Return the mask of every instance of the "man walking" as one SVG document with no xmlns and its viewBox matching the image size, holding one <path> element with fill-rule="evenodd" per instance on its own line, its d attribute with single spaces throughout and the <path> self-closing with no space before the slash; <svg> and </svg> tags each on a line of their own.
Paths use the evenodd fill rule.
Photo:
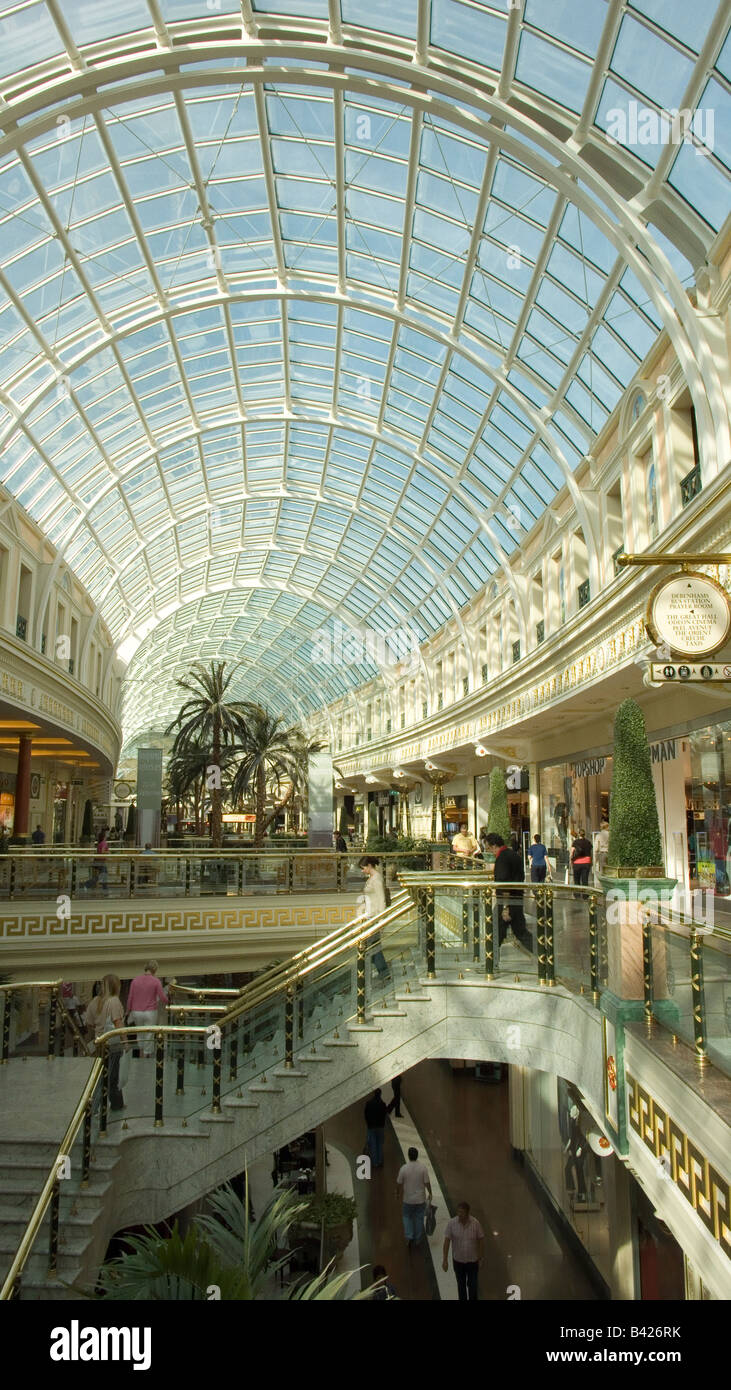
<svg viewBox="0 0 731 1390">
<path fill-rule="evenodd" d="M 377 1088 L 364 1107 L 364 1112 L 367 1129 L 367 1147 L 374 1168 L 383 1167 L 384 1133 L 387 1113 L 387 1107 L 382 1098 L 381 1088 Z"/>
<path fill-rule="evenodd" d="M 512 928 L 515 938 L 529 953 L 533 953 L 533 937 L 527 929 L 522 902 L 523 893 L 516 891 L 512 893 L 499 891 L 496 895 L 499 921 L 498 944 L 502 946 L 509 924 Z M 506 846 L 501 836 L 491 832 L 488 836 L 488 843 L 495 854 L 494 879 L 496 883 L 502 882 L 523 883 L 525 873 L 522 856 Z"/>
<path fill-rule="evenodd" d="M 535 883 L 541 883 L 546 880 L 547 868 L 547 848 L 542 842 L 539 834 L 534 834 L 533 843 L 528 849 L 528 853 L 531 863 L 531 881 Z"/>
<path fill-rule="evenodd" d="M 401 1095 L 402 1075 L 398 1075 L 391 1081 L 393 1096 L 387 1108 L 389 1115 L 393 1110 L 396 1118 L 401 1118 Z"/>
<path fill-rule="evenodd" d="M 401 1167 L 397 1176 L 397 1196 L 402 1196 L 402 1215 L 405 1238 L 409 1249 L 420 1241 L 424 1232 L 424 1214 L 427 1200 L 431 1201 L 432 1192 L 428 1171 L 423 1163 L 418 1162 L 418 1150 L 411 1146 L 408 1150 L 408 1162 Z"/>
<path fill-rule="evenodd" d="M 448 1271 L 449 1246 L 451 1241 L 453 1266 L 457 1281 L 459 1301 L 478 1301 L 478 1271 L 483 1259 L 484 1241 L 484 1233 L 478 1221 L 470 1215 L 470 1205 L 463 1201 L 457 1208 L 457 1214 L 446 1225 L 443 1252 L 443 1270 Z"/>
</svg>

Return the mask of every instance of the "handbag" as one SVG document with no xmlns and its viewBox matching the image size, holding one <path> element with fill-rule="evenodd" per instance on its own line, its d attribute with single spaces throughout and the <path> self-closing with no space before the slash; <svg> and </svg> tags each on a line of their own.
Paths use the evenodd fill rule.
<svg viewBox="0 0 731 1390">
<path fill-rule="evenodd" d="M 436 1226 L 436 1218 L 437 1206 L 431 1203 L 427 1203 L 424 1221 L 425 1231 L 428 1237 L 434 1234 Z"/>
</svg>

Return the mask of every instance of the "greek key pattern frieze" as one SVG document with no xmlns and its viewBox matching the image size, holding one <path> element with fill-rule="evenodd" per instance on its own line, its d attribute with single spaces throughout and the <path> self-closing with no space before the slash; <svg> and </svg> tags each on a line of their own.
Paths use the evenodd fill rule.
<svg viewBox="0 0 731 1390">
<path fill-rule="evenodd" d="M 195 931 L 222 932 L 233 929 L 238 930 L 297 927 L 334 928 L 353 920 L 355 909 L 351 904 L 333 902 L 312 904 L 264 904 L 254 907 L 149 907 L 133 904 L 128 908 L 112 908 L 87 911 L 83 915 L 60 919 L 51 913 L 20 912 L 16 915 L 0 917 L 0 940 L 12 941 L 125 935 L 136 933 L 175 934 Z"/>
<path fill-rule="evenodd" d="M 716 1168 L 667 1111 L 628 1071 L 627 1088 L 629 1124 L 645 1145 L 663 1165 L 668 1176 L 683 1195 L 727 1256 L 731 1258 L 731 1183 Z"/>
</svg>

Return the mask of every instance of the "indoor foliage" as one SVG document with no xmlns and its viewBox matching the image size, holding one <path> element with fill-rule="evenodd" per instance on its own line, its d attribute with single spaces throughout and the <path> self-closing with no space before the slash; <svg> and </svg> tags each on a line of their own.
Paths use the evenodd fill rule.
<svg viewBox="0 0 731 1390">
<path fill-rule="evenodd" d="M 651 758 L 643 712 L 634 700 L 626 698 L 617 709 L 614 725 L 614 756 L 609 825 L 608 867 L 651 867 L 663 865 L 663 849 L 659 826 L 656 796 L 651 767 Z"/>
</svg>

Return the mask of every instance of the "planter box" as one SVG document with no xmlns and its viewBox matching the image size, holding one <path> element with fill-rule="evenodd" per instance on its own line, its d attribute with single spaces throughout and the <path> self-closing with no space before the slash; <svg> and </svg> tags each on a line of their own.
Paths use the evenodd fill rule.
<svg viewBox="0 0 731 1390">
<path fill-rule="evenodd" d="M 677 884 L 677 879 L 644 876 L 620 877 L 608 873 L 600 875 L 600 883 L 605 895 L 611 895 L 607 902 L 608 987 L 618 998 L 626 1000 L 644 1000 L 644 985 L 642 922 L 648 905 L 655 900 L 659 903 L 668 899 Z M 661 953 L 653 949 L 653 994 L 656 999 L 667 998 L 667 966 L 664 945 Z"/>
</svg>

